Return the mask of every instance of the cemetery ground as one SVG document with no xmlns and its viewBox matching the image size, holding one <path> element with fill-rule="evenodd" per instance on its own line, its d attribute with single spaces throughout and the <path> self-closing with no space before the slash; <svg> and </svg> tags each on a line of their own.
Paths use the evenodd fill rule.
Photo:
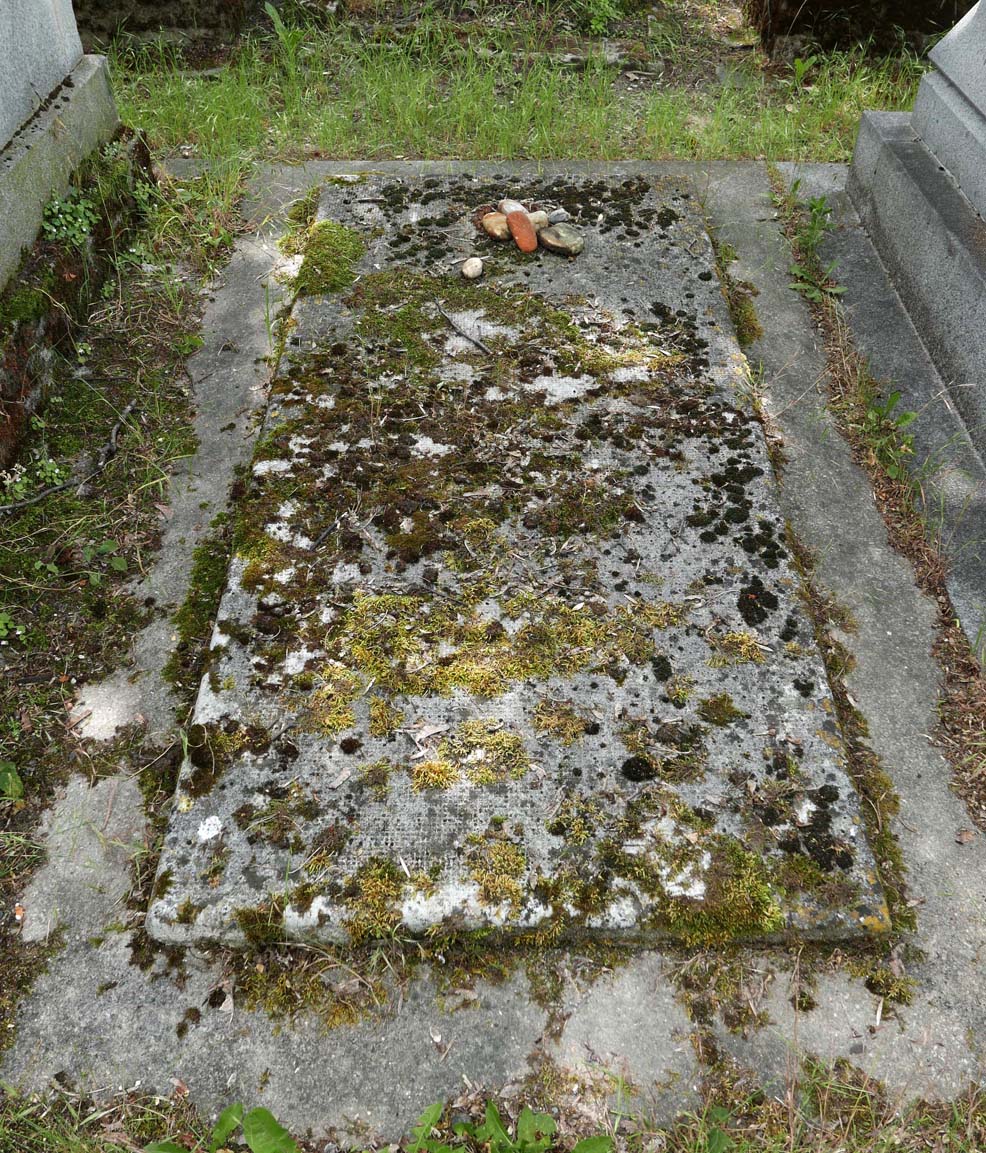
<svg viewBox="0 0 986 1153">
<path fill-rule="evenodd" d="M 103 461 L 97 475 L 4 514 L 3 565 L 2 1026 L 5 1032 L 0 1149 L 131 1149 L 161 1138 L 208 1147 L 212 1117 L 232 1102 L 268 1107 L 310 1148 L 395 1142 L 434 1101 L 447 1106 L 424 1148 L 537 1145 L 531 1134 L 452 1133 L 495 1099 L 506 1118 L 528 1105 L 551 1113 L 565 1147 L 590 1134 L 636 1150 L 981 1148 L 983 705 L 982 677 L 950 606 L 943 567 L 909 462 L 915 441 L 855 353 L 820 246 L 827 222 L 789 194 L 794 161 L 847 160 L 861 107 L 905 105 L 919 72 L 915 61 L 823 56 L 784 68 L 760 59 L 728 7 L 677 6 L 625 25 L 637 57 L 606 61 L 545 15 L 428 20 L 280 33 L 196 74 L 158 47 L 118 59 L 118 93 L 128 121 L 148 131 L 162 180 L 138 193 L 145 225 L 127 244 L 88 323 L 65 349 L 64 378 L 35 423 L 4 502 L 26 502 Z M 541 251 L 524 262 L 477 231 L 472 216 L 500 192 L 567 207 L 587 242 L 572 262 Z M 459 932 L 432 909 L 429 933 L 406 914 L 442 892 L 443 878 L 409 856 L 434 815 L 460 823 L 461 861 L 489 921 Z M 422 809 L 404 844 L 379 843 L 369 872 L 345 861 L 345 838 L 308 843 L 358 803 L 368 825 Z M 252 903 L 195 939 L 240 852 L 265 872 Z M 397 650 L 373 619 L 410 627 L 429 613 L 444 680 L 428 679 L 430 637 Z M 632 936 L 590 869 L 605 852 L 642 922 Z M 276 754 L 284 788 L 233 796 L 204 785 L 237 782 Z M 650 821 L 674 846 L 643 869 L 611 849 L 646 840 Z M 546 799 L 553 781 L 574 768 L 607 771 L 605 784 Z M 343 508 L 335 487 L 380 459 L 390 470 Z M 181 851 L 206 821 L 227 829 L 204 862 Z M 347 942 L 309 931 L 313 906 L 347 928 Z M 466 287 L 455 263 L 475 251 L 488 262 L 483 280 Z M 311 586 L 281 580 L 319 542 Z M 367 625 L 354 586 L 390 596 Z M 556 924 L 530 918 L 534 897 L 569 911 Z M 568 875 L 525 821 L 566 845 Z M 41 249 L 74 241 L 51 216 Z M 798 843 L 778 856 L 775 829 Z"/>
</svg>

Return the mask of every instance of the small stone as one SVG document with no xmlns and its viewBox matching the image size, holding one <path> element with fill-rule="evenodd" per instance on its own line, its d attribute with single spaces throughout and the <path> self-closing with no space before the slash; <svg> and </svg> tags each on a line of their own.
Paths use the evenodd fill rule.
<svg viewBox="0 0 986 1153">
<path fill-rule="evenodd" d="M 463 277 L 469 280 L 473 280 L 482 276 L 484 268 L 483 261 L 475 256 L 464 261 L 461 267 L 461 273 Z"/>
<path fill-rule="evenodd" d="M 498 240 L 507 240 L 511 238 L 506 216 L 500 212 L 493 212 L 482 216 L 481 225 L 485 232 L 491 237 Z"/>
<path fill-rule="evenodd" d="M 570 219 L 570 214 L 565 208 L 558 208 L 547 214 L 547 222 L 552 225 L 565 222 Z"/>
<path fill-rule="evenodd" d="M 507 221 L 510 232 L 518 248 L 525 253 L 533 253 L 538 247 L 538 235 L 533 226 L 528 212 L 522 207 L 507 214 Z"/>
<path fill-rule="evenodd" d="M 538 232 L 549 224 L 548 213 L 540 210 L 529 213 L 530 221 L 536 232 Z"/>
<path fill-rule="evenodd" d="M 499 201 L 498 208 L 500 212 L 507 216 L 514 212 L 527 212 L 526 208 L 518 201 L 508 198 Z"/>
<path fill-rule="evenodd" d="M 563 222 L 546 228 L 541 231 L 538 237 L 539 243 L 552 252 L 563 255 L 575 256 L 584 250 L 584 239 L 575 229 Z"/>
</svg>

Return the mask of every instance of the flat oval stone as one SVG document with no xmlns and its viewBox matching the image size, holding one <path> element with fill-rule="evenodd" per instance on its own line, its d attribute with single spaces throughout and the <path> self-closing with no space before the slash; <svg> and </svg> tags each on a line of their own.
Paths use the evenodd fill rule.
<svg viewBox="0 0 986 1153">
<path fill-rule="evenodd" d="M 553 225 L 570 220 L 570 214 L 565 208 L 559 208 L 554 210 L 547 215 L 548 223 Z"/>
<path fill-rule="evenodd" d="M 498 240 L 507 240 L 511 237 L 506 216 L 500 212 L 491 212 L 482 217 L 481 224 L 485 232 L 491 237 Z"/>
<path fill-rule="evenodd" d="M 527 212 L 525 208 L 520 202 L 510 198 L 505 198 L 499 202 L 498 207 L 500 212 L 507 216 L 514 212 Z"/>
<path fill-rule="evenodd" d="M 535 251 L 538 245 L 538 236 L 531 222 L 530 217 L 526 210 L 522 209 L 518 211 L 512 211 L 507 216 L 507 221 L 510 233 L 519 249 L 525 253 L 531 253 Z"/>
<path fill-rule="evenodd" d="M 571 226 L 562 222 L 542 229 L 538 236 L 539 243 L 550 251 L 562 255 L 575 256 L 584 250 L 584 238 Z"/>
<path fill-rule="evenodd" d="M 484 269 L 483 261 L 475 256 L 464 261 L 461 267 L 461 273 L 464 278 L 471 280 L 479 278 L 482 274 Z"/>
<path fill-rule="evenodd" d="M 533 212 L 529 213 L 530 220 L 536 232 L 538 232 L 549 224 L 548 214 L 542 210 L 538 210 Z"/>
</svg>

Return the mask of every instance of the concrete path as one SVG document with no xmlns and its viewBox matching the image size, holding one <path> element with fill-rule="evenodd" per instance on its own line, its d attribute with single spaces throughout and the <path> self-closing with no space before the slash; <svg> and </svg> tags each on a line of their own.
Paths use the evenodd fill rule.
<svg viewBox="0 0 986 1153">
<path fill-rule="evenodd" d="M 808 1011 L 790 951 L 755 946 L 730 954 L 732 989 L 697 978 L 704 962 L 683 950 L 643 948 L 605 966 L 577 946 L 541 950 L 555 977 L 549 992 L 520 971 L 499 985 L 479 978 L 451 997 L 438 972 L 419 971 L 410 985 L 353 1024 L 339 1024 L 327 1034 L 314 1018 L 281 1029 L 261 1012 L 247 1011 L 222 959 L 187 949 L 177 975 L 164 952 L 146 970 L 130 964 L 129 933 L 109 930 L 72 943 L 54 958 L 23 1007 L 17 1037 L 0 1074 L 24 1088 L 43 1088 L 58 1072 L 90 1090 L 134 1084 L 167 1093 L 180 1078 L 199 1107 L 212 1112 L 234 1099 L 267 1105 L 290 1127 L 364 1144 L 372 1137 L 395 1138 L 433 1100 L 454 1098 L 465 1089 L 523 1095 L 527 1080 L 551 1081 L 558 1104 L 600 1118 L 616 1073 L 635 1096 L 635 1108 L 658 1122 L 693 1102 L 703 1071 L 695 1041 L 700 1035 L 754 1070 L 766 1086 L 781 1089 L 801 1053 L 846 1057 L 906 1096 L 948 1097 L 983 1075 L 977 1040 L 985 1023 L 977 973 L 986 937 L 981 879 L 986 859 L 981 836 L 956 838 L 969 822 L 962 805 L 948 790 L 948 768 L 932 744 L 939 673 L 930 655 L 936 610 L 916 589 L 908 565 L 890 550 L 865 477 L 855 468 L 824 407 L 825 363 L 800 298 L 787 289 L 789 257 L 772 210 L 765 171 L 758 165 L 676 166 L 558 171 L 572 184 L 591 176 L 605 186 L 642 176 L 657 187 L 691 188 L 716 228 L 740 255 L 734 273 L 756 285 L 764 339 L 749 352 L 760 379 L 763 402 L 784 442 L 785 463 L 779 489 L 768 498 L 818 559 L 816 578 L 853 615 L 857 631 L 838 637 L 856 660 L 845 680 L 869 727 L 871 746 L 900 794 L 901 812 L 894 824 L 908 870 L 908 897 L 918 924 L 883 962 L 916 983 L 911 1005 L 894 1005 L 865 986 L 861 966 L 830 963 L 816 982 Z M 315 183 L 353 166 L 312 165 L 268 174 L 251 209 L 264 219 Z M 502 166 L 378 165 L 383 183 L 434 176 L 505 180 Z M 95 887 L 117 892 L 107 878 L 120 872 L 118 845 L 100 855 L 96 837 L 88 861 Z M 141 835 L 136 790 L 120 789 L 117 800 L 130 806 L 128 836 Z M 633 300 L 633 287 L 602 300 L 613 312 Z M 556 174 L 510 171 L 508 181 L 545 182 Z M 701 272 L 709 271 L 706 240 L 693 232 Z M 73 792 L 65 801 L 80 820 L 85 799 Z M 317 312 L 301 319 L 300 338 L 322 320 Z M 700 297 L 724 330 L 720 304 Z M 51 877 L 38 891 L 63 892 Z M 87 904 L 83 931 L 90 935 L 92 908 Z M 674 299 L 675 286 L 665 281 L 660 291 Z M 686 454 L 685 472 L 701 466 Z M 606 254 L 624 260 L 616 244 Z M 119 910 L 107 908 L 108 928 Z"/>
</svg>

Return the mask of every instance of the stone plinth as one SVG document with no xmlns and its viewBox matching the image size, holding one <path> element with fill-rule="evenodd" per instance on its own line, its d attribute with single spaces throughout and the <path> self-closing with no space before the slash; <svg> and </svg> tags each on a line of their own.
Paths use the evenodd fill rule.
<svg viewBox="0 0 986 1153">
<path fill-rule="evenodd" d="M 947 170 L 981 216 L 986 215 L 986 72 L 986 6 L 979 4 L 930 55 L 936 70 L 922 82 L 912 121 L 912 128 L 925 145 Z"/>
<path fill-rule="evenodd" d="M 114 134 L 118 124 L 105 58 L 83 55 L 70 0 L 4 0 L 0 7 L 0 217 L 0 290 L 18 266 L 23 249 L 34 241 L 41 224 L 44 205 L 51 197 L 65 193 L 72 171 L 88 154 Z"/>
<path fill-rule="evenodd" d="M 54 90 L 58 88 L 81 60 L 83 52 L 70 0 L 6 0 L 0 7 L 0 58 L 3 62 L 0 77 L 0 147 L 5 146 L 20 126 L 30 119 Z"/>
<path fill-rule="evenodd" d="M 923 79 L 913 115 L 894 113 L 866 113 L 862 122 L 847 189 L 937 370 L 947 384 L 952 402 L 964 421 L 970 440 L 981 455 L 986 451 L 986 397 L 982 386 L 986 376 L 986 237 L 986 56 L 986 4 L 979 3 L 931 54 L 935 70 Z"/>
</svg>

